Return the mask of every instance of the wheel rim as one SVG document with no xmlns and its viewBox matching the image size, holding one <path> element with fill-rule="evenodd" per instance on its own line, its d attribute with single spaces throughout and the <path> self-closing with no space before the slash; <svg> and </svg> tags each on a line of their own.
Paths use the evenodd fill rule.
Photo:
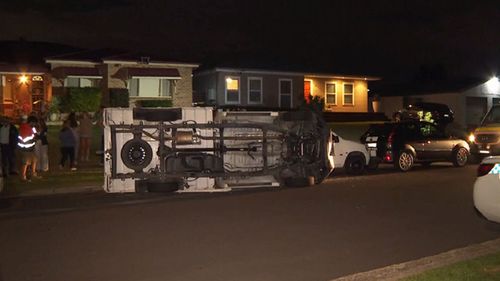
<svg viewBox="0 0 500 281">
<path fill-rule="evenodd" d="M 362 170 L 361 169 L 362 166 L 360 161 L 353 161 L 355 162 L 351 162 L 350 166 L 351 170 L 356 171 Z"/>
<path fill-rule="evenodd" d="M 460 165 L 464 165 L 466 163 L 467 159 L 467 153 L 465 149 L 462 148 L 457 151 L 456 159 L 458 164 Z"/>
<path fill-rule="evenodd" d="M 401 169 L 401 170 L 406 171 L 410 169 L 413 163 L 413 158 L 409 153 L 405 152 L 402 152 L 399 158 L 399 165 Z"/>
</svg>

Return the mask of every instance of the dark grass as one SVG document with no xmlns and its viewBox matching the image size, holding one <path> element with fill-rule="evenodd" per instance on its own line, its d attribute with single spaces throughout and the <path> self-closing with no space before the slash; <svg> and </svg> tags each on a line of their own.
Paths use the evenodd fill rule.
<svg viewBox="0 0 500 281">
<path fill-rule="evenodd" d="M 445 280 L 462 281 L 500 281 L 500 253 L 494 254 L 458 263 L 425 272 L 421 274 L 404 279 L 406 281 L 441 281 Z"/>
</svg>

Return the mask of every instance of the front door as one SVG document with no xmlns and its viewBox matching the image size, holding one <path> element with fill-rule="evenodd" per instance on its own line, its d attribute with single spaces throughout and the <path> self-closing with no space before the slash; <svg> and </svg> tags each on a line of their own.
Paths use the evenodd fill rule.
<svg viewBox="0 0 500 281">
<path fill-rule="evenodd" d="M 288 109 L 292 108 L 293 104 L 292 103 L 292 80 L 290 79 L 280 79 L 279 82 L 279 107 L 283 109 Z"/>
<path fill-rule="evenodd" d="M 308 105 L 310 103 L 310 99 L 312 95 L 312 93 L 311 89 L 312 85 L 311 80 L 304 80 L 304 99 Z"/>
</svg>

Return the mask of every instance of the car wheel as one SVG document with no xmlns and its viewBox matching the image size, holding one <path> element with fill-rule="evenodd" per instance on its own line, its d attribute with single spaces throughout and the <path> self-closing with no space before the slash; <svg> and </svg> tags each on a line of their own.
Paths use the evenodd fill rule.
<svg viewBox="0 0 500 281">
<path fill-rule="evenodd" d="M 365 163 L 364 159 L 360 156 L 349 156 L 346 160 L 344 166 L 345 169 L 347 174 L 354 175 L 358 175 L 364 173 Z"/>
<path fill-rule="evenodd" d="M 408 171 L 413 167 L 414 161 L 414 157 L 412 153 L 410 151 L 406 150 L 400 152 L 396 162 L 394 163 L 397 169 L 398 169 L 403 172 L 407 172 Z"/>
<path fill-rule="evenodd" d="M 467 164 L 468 156 L 468 150 L 462 147 L 460 148 L 458 148 L 454 153 L 453 158 L 453 162 L 454 166 L 458 167 L 462 167 L 466 165 Z"/>
<path fill-rule="evenodd" d="M 305 177 L 289 177 L 284 180 L 284 184 L 286 187 L 293 188 L 304 187 L 311 186 L 312 185 L 310 179 L 309 179 Z"/>
</svg>

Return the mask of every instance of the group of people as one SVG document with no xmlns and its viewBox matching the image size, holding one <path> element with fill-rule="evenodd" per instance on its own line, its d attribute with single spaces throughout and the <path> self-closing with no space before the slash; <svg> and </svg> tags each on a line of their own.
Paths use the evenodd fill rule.
<svg viewBox="0 0 500 281">
<path fill-rule="evenodd" d="M 87 112 L 84 112 L 78 123 L 75 113 L 71 113 L 68 118 L 63 123 L 62 129 L 59 134 L 59 138 L 61 145 L 61 153 L 60 168 L 64 169 L 67 159 L 71 170 L 76 170 L 77 159 L 82 162 L 88 162 L 90 155 L 90 149 L 92 134 L 92 128 L 93 124 L 92 120 Z"/>
<path fill-rule="evenodd" d="M 41 178 L 40 173 L 49 171 L 48 140 L 48 128 L 44 117 L 33 114 L 29 116 L 21 116 L 19 126 L 15 125 L 12 119 L 5 117 L 0 117 L 0 139 L 1 163 L 2 171 L 4 176 L 20 174 L 21 180 L 28 181 L 32 178 Z M 64 169 L 67 163 L 70 170 L 76 171 L 77 159 L 82 162 L 89 162 L 93 123 L 89 113 L 83 113 L 78 121 L 75 113 L 71 113 L 64 122 L 59 134 L 61 157 L 59 163 L 59 168 Z M 20 170 L 18 174 L 16 163 L 16 150 L 21 159 Z"/>
<path fill-rule="evenodd" d="M 16 156 L 16 149 L 21 157 L 21 167 L 20 171 L 22 180 L 28 180 L 28 167 L 30 167 L 31 177 L 38 178 L 41 172 L 45 172 L 49 170 L 48 146 L 48 137 L 47 139 L 48 128 L 45 122 L 45 119 L 33 114 L 29 116 L 22 116 L 18 127 L 17 128 L 12 119 L 5 117 L 1 117 L 0 136 L 0 144 L 2 159 L 2 171 L 4 176 L 11 175 L 17 175 Z"/>
</svg>

